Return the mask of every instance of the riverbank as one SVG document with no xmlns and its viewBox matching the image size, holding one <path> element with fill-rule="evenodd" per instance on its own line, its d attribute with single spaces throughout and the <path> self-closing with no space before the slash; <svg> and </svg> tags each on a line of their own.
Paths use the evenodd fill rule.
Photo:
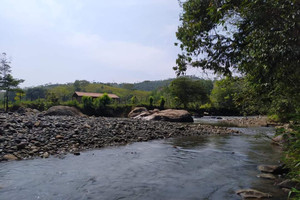
<svg viewBox="0 0 300 200">
<path fill-rule="evenodd" d="M 96 149 L 107 146 L 122 145 L 129 143 L 174 137 L 184 136 L 205 135 L 212 135 L 221 134 L 225 135 L 237 133 L 239 132 L 222 127 L 216 127 L 208 125 L 175 123 L 154 121 L 149 121 L 121 118 L 90 117 L 80 116 L 46 116 L 42 114 L 34 113 L 25 114 L 11 113 L 0 113 L 0 161 L 11 160 L 28 159 L 38 157 L 48 158 L 51 155 L 62 155 L 68 153 L 73 153 L 78 156 L 81 151 L 89 149 Z"/>
</svg>

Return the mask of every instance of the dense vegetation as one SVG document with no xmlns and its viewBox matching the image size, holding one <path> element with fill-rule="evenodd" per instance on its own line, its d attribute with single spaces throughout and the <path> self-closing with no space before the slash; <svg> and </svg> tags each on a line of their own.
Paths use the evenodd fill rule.
<svg viewBox="0 0 300 200">
<path fill-rule="evenodd" d="M 176 33 L 182 53 L 178 56 L 176 69 L 178 75 L 184 74 L 188 67 L 198 67 L 204 70 L 210 70 L 228 77 L 232 77 L 232 71 L 238 72 L 241 78 L 228 78 L 216 83 L 212 96 L 212 102 L 218 107 L 227 106 L 233 109 L 238 108 L 246 113 L 269 112 L 275 118 L 282 121 L 295 120 L 299 124 L 300 100 L 300 42 L 299 38 L 300 32 L 300 0 L 255 0 L 188 0 L 181 3 L 183 10 L 180 20 L 182 22 Z M 300 168 L 299 158 L 293 152 L 299 152 L 299 129 L 294 132 L 290 132 L 289 143 L 287 150 L 288 159 L 287 163 L 293 171 L 291 173 L 299 182 Z M 218 103 L 219 99 L 225 99 L 225 102 Z M 235 95 L 227 95 L 228 92 Z"/>
</svg>

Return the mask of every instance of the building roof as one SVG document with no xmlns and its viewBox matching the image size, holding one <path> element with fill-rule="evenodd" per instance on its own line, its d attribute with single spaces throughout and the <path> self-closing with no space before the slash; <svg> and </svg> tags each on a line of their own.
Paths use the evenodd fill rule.
<svg viewBox="0 0 300 200">
<path fill-rule="evenodd" d="M 103 93 L 94 93 L 80 92 L 76 92 L 72 95 L 74 96 L 83 97 L 83 96 L 87 96 L 91 97 L 96 98 L 100 97 L 104 95 Z M 108 94 L 109 97 L 113 99 L 119 99 L 119 97 L 117 95 L 113 94 Z"/>
</svg>

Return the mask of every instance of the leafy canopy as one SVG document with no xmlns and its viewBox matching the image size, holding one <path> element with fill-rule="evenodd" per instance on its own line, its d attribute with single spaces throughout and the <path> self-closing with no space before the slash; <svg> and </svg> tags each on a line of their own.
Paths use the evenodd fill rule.
<svg viewBox="0 0 300 200">
<path fill-rule="evenodd" d="M 205 103 L 208 99 L 208 94 L 205 87 L 204 86 L 202 81 L 200 80 L 195 81 L 186 77 L 180 77 L 171 82 L 170 86 L 169 86 L 171 94 L 176 98 L 179 103 L 184 105 L 185 108 L 187 108 L 187 105 L 192 102 L 198 102 Z"/>
<path fill-rule="evenodd" d="M 187 0 L 181 4 L 183 11 L 180 19 L 182 23 L 178 29 L 176 35 L 180 42 L 180 47 L 183 53 L 178 56 L 175 69 L 178 75 L 184 74 L 189 66 L 212 70 L 225 75 L 231 75 L 234 70 L 236 70 L 244 75 L 258 93 L 266 93 L 274 99 L 277 103 L 283 99 L 282 103 L 289 106 L 299 104 L 300 84 L 300 60 L 300 42 L 299 38 L 300 32 L 300 1 L 296 0 Z"/>
</svg>

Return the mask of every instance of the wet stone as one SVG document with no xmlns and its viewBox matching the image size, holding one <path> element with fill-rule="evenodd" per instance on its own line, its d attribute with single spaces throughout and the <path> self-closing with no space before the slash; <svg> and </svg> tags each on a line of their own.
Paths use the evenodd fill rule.
<svg viewBox="0 0 300 200">
<path fill-rule="evenodd" d="M 272 174 L 263 173 L 258 175 L 257 176 L 257 177 L 267 179 L 273 180 L 277 178 Z"/>
<path fill-rule="evenodd" d="M 271 198 L 272 196 L 271 194 L 262 192 L 257 190 L 251 189 L 244 189 L 236 191 L 236 194 L 240 195 L 243 199 L 255 199 L 253 198 L 258 199 L 267 198 Z"/>
</svg>

